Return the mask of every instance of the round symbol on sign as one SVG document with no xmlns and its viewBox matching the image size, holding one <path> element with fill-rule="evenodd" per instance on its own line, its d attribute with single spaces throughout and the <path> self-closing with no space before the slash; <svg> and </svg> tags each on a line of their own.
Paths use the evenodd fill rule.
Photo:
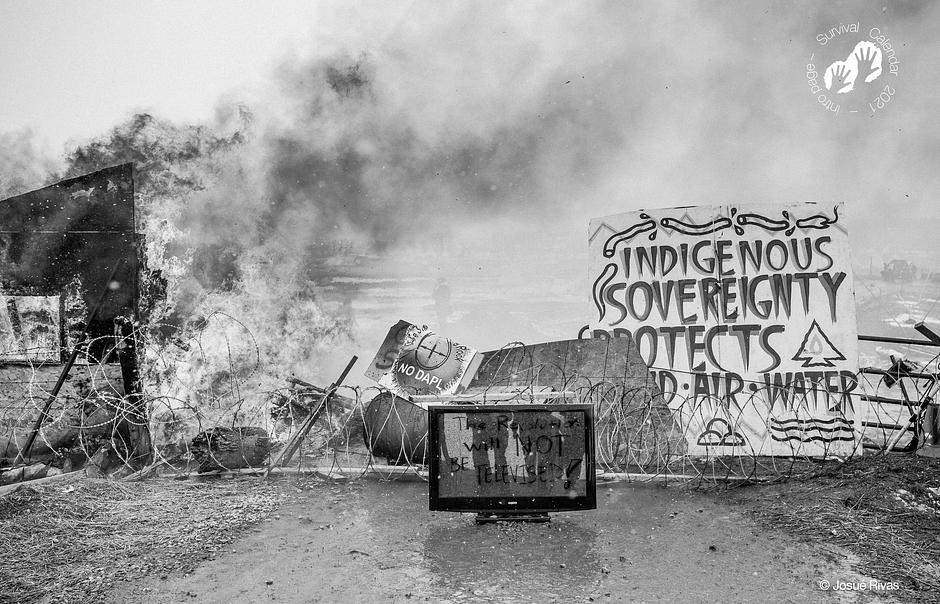
<svg viewBox="0 0 940 604">
<path fill-rule="evenodd" d="M 428 333 L 421 338 L 415 351 L 415 363 L 423 370 L 431 370 L 439 368 L 444 365 L 450 357 L 452 349 L 452 342 L 448 339 L 432 333 Z"/>
</svg>

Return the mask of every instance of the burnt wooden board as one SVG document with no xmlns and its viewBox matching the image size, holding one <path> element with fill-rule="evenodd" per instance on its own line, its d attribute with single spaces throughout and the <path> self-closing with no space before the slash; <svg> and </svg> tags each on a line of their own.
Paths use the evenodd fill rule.
<svg viewBox="0 0 940 604">
<path fill-rule="evenodd" d="M 639 355 L 630 336 L 610 339 L 581 339 L 557 341 L 526 346 L 517 346 L 483 353 L 481 365 L 468 388 L 483 388 L 495 386 L 525 386 L 534 385 L 550 387 L 560 390 L 574 386 L 607 383 L 622 385 L 628 388 L 654 389 L 654 385 L 647 367 Z"/>
<path fill-rule="evenodd" d="M 89 332 L 92 339 L 113 335 L 115 317 L 135 317 L 138 282 L 137 239 L 135 233 L 133 166 L 124 164 L 58 183 L 0 201 L 0 287 L 5 295 L 61 296 L 71 289 L 80 299 L 78 304 L 67 305 L 66 316 L 73 307 L 80 314 L 87 314 L 105 289 L 114 268 L 120 264 L 113 283 Z M 73 322 L 81 322 L 81 317 L 73 317 Z"/>
<path fill-rule="evenodd" d="M 580 400 L 594 403 L 599 463 L 609 469 L 639 469 L 648 470 L 650 466 L 666 464 L 673 455 L 680 455 L 687 449 L 680 428 L 637 350 L 633 338 L 628 337 L 567 340 L 507 348 L 483 353 L 481 366 L 470 383 L 468 390 L 484 391 L 497 388 L 517 387 L 575 392 Z"/>
</svg>

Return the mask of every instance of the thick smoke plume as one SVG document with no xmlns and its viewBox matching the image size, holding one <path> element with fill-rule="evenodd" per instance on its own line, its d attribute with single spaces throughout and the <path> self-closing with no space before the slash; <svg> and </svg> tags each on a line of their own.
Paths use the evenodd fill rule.
<svg viewBox="0 0 940 604">
<path fill-rule="evenodd" d="M 37 183 L 43 183 L 58 166 L 57 162 L 50 158 L 48 154 L 37 148 L 32 132 L 26 130 L 18 132 L 0 132 L 0 199 L 8 197 L 37 187 Z"/>
<path fill-rule="evenodd" d="M 441 241 L 465 225 L 519 214 L 530 202 L 560 200 L 544 175 L 562 175 L 567 183 L 590 178 L 608 152 L 621 143 L 603 110 L 582 111 L 573 98 L 557 98 L 546 106 L 536 105 L 497 125 L 454 120 L 450 132 L 429 131 L 421 113 L 395 105 L 395 83 L 377 76 L 381 66 L 367 55 L 341 56 L 283 66 L 275 77 L 278 99 L 257 113 L 238 105 L 222 107 L 212 124 L 183 125 L 145 114 L 136 114 L 104 135 L 68 152 L 66 169 L 49 176 L 50 181 L 129 161 L 135 163 L 139 229 L 145 236 L 148 277 L 145 289 L 143 331 L 157 336 L 145 350 L 148 386 L 158 402 L 153 414 L 162 425 L 186 412 L 207 422 L 256 423 L 268 397 L 290 373 L 323 382 L 329 377 L 320 369 L 323 359 L 348 349 L 356 336 L 348 303 L 328 310 L 321 300 L 321 288 L 333 276 L 328 259 L 339 250 L 394 259 L 422 240 Z M 184 418 L 184 437 L 198 427 Z M 165 442 L 181 434 L 157 434 Z"/>
<path fill-rule="evenodd" d="M 284 341 L 270 347 L 272 362 L 285 371 L 309 370 L 310 356 L 324 334 L 343 335 L 342 317 L 315 316 L 318 260 L 324 255 L 324 244 L 350 241 L 357 251 L 389 254 L 422 240 L 441 241 L 468 225 L 528 213 L 535 204 L 547 210 L 564 200 L 557 183 L 567 188 L 590 181 L 622 141 L 609 107 L 552 91 L 564 86 L 561 73 L 538 83 L 544 103 L 506 105 L 507 116 L 483 122 L 480 116 L 452 116 L 431 129 L 427 121 L 442 120 L 402 101 L 395 78 L 379 75 L 384 66 L 367 55 L 341 56 L 283 65 L 275 77 L 275 98 L 254 114 L 240 106 L 222 108 L 212 125 L 185 126 L 138 114 L 103 137 L 70 152 L 66 177 L 128 160 L 137 166 L 140 229 L 146 234 L 148 263 L 168 284 L 166 305 L 154 309 L 153 319 L 179 326 L 202 318 L 209 310 L 224 310 L 234 316 L 261 315 L 251 329 L 296 340 L 308 335 L 307 354 L 283 353 Z M 300 300 L 314 303 L 309 313 L 298 312 Z"/>
</svg>

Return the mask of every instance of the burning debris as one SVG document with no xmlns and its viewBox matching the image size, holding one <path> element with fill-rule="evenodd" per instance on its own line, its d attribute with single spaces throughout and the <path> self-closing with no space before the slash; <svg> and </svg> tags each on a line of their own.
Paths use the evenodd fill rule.
<svg viewBox="0 0 940 604">
<path fill-rule="evenodd" d="M 415 216 L 423 212 L 428 199 L 436 199 L 434 216 L 423 225 L 430 249 L 448 240 L 453 223 L 481 211 L 496 218 L 510 212 L 515 200 L 546 199 L 548 205 L 565 201 L 554 183 L 547 187 L 543 173 L 566 174 L 580 182 L 621 139 L 609 130 L 609 120 L 585 110 L 582 100 L 570 94 L 554 98 L 550 107 L 521 104 L 493 125 L 465 117 L 463 111 L 437 106 L 434 120 L 449 124 L 447 132 L 427 128 L 429 114 L 404 102 L 389 65 L 366 54 L 283 65 L 277 80 L 278 110 L 269 115 L 236 105 L 221 107 L 211 125 L 181 125 L 147 114 L 136 114 L 104 135 L 69 152 L 63 170 L 46 169 L 44 162 L 4 162 L 0 194 L 19 193 L 35 182 L 88 178 L 69 194 L 56 217 L 67 223 L 69 210 L 101 200 L 126 184 L 106 171 L 133 162 L 131 209 L 120 228 L 133 252 L 134 302 L 122 335 L 135 350 L 118 354 L 139 360 L 139 374 L 126 378 L 148 393 L 146 414 L 156 456 L 167 461 L 185 454 L 195 436 L 217 427 L 262 426 L 288 375 L 301 375 L 326 384 L 329 359 L 352 348 L 357 287 L 336 288 L 336 255 L 354 256 L 366 264 L 410 240 Z M 57 285 L 56 294 L 65 299 L 61 345 L 70 351 L 88 308 L 87 292 L 96 288 L 92 280 L 81 278 Z M 27 136 L 4 140 L 24 158 L 37 156 Z M 438 286 L 434 295 L 442 320 L 449 320 L 450 292 Z M 43 351 L 38 322 L 33 331 L 17 336 L 21 344 Z M 15 300 L 14 320 L 32 307 Z M 548 92 L 555 87 L 551 77 L 538 84 Z M 99 320 L 107 334 L 115 325 Z"/>
<path fill-rule="evenodd" d="M 28 392 L 30 403 L 7 434 L 6 464 L 23 467 L 6 479 L 24 478 L 29 453 L 57 472 L 104 452 L 113 459 L 95 465 L 137 469 L 149 463 L 148 455 L 181 471 L 256 468 L 291 457 L 304 442 L 303 458 L 347 456 L 382 456 L 390 463 L 425 464 L 427 429 L 411 399 L 416 395 L 449 395 L 467 389 L 491 393 L 504 389 L 571 391 L 598 410 L 600 461 L 611 471 L 666 472 L 689 451 L 688 431 L 695 428 L 685 415 L 693 402 L 660 372 L 626 379 L 638 367 L 635 340 L 625 336 L 554 342 L 481 354 L 429 330 L 403 321 L 392 328 L 367 373 L 382 387 L 367 406 L 360 388 L 348 396 L 294 377 L 351 343 L 350 308 L 333 317 L 324 310 L 320 287 L 303 275 L 309 254 L 285 255 L 287 242 L 269 238 L 290 220 L 283 207 L 264 218 L 273 231 L 252 230 L 236 243 L 234 223 L 208 235 L 205 215 L 193 214 L 186 200 L 213 217 L 222 185 L 212 174 L 247 160 L 234 150 L 250 143 L 250 120 L 243 114 L 237 117 L 246 129 L 222 138 L 200 129 L 181 130 L 144 116 L 112 134 L 112 139 L 75 152 L 73 165 L 100 162 L 155 140 L 135 173 L 128 164 L 75 178 L 7 201 L 24 225 L 6 238 L 6 340 L 9 379 L 36 388 L 34 375 L 65 376 L 61 392 L 47 386 Z M 746 439 L 732 417 L 716 417 L 701 425 L 696 447 L 745 447 Z M 439 280 L 432 291 L 433 305 L 446 322 L 453 304 L 449 287 Z M 885 375 L 884 387 L 919 373 L 899 364 Z M 841 358 L 818 351 L 794 358 L 811 366 Z M 74 373 L 62 351 L 84 351 Z M 65 247 L 47 233 L 58 229 L 73 243 Z M 791 425 L 782 426 L 787 440 L 802 439 Z M 695 392 L 709 390 L 708 380 L 695 378 Z M 840 214 L 810 217 L 831 224 Z M 41 427 L 30 437 L 28 414 Z M 802 395 L 788 386 L 784 398 Z M 319 241 L 310 247 L 314 256 L 323 246 Z M 106 284 L 97 299 L 94 283 Z M 753 396 L 761 396 L 761 388 L 750 384 Z M 801 351 L 812 344 L 808 330 Z"/>
<path fill-rule="evenodd" d="M 240 427 L 232 428 L 216 427 L 198 434 L 191 441 L 190 454 L 198 466 L 196 471 L 200 473 L 219 470 L 226 470 L 264 466 L 273 445 L 265 429 L 254 427 Z"/>
<path fill-rule="evenodd" d="M 131 165 L 124 165 L 63 182 L 4 201 L 5 223 L 9 229 L 1 234 L 3 253 L 0 276 L 5 297 L 6 348 L 1 355 L 5 362 L 0 369 L 0 415 L 5 465 L 11 467 L 38 460 L 49 466 L 37 474 L 71 469 L 98 455 L 98 466 L 147 463 L 151 445 L 145 425 L 146 411 L 141 403 L 135 340 L 124 337 L 126 329 L 134 324 L 137 310 L 138 253 L 134 231 L 134 192 Z M 0 475 L 0 482 L 15 477 Z"/>
</svg>

